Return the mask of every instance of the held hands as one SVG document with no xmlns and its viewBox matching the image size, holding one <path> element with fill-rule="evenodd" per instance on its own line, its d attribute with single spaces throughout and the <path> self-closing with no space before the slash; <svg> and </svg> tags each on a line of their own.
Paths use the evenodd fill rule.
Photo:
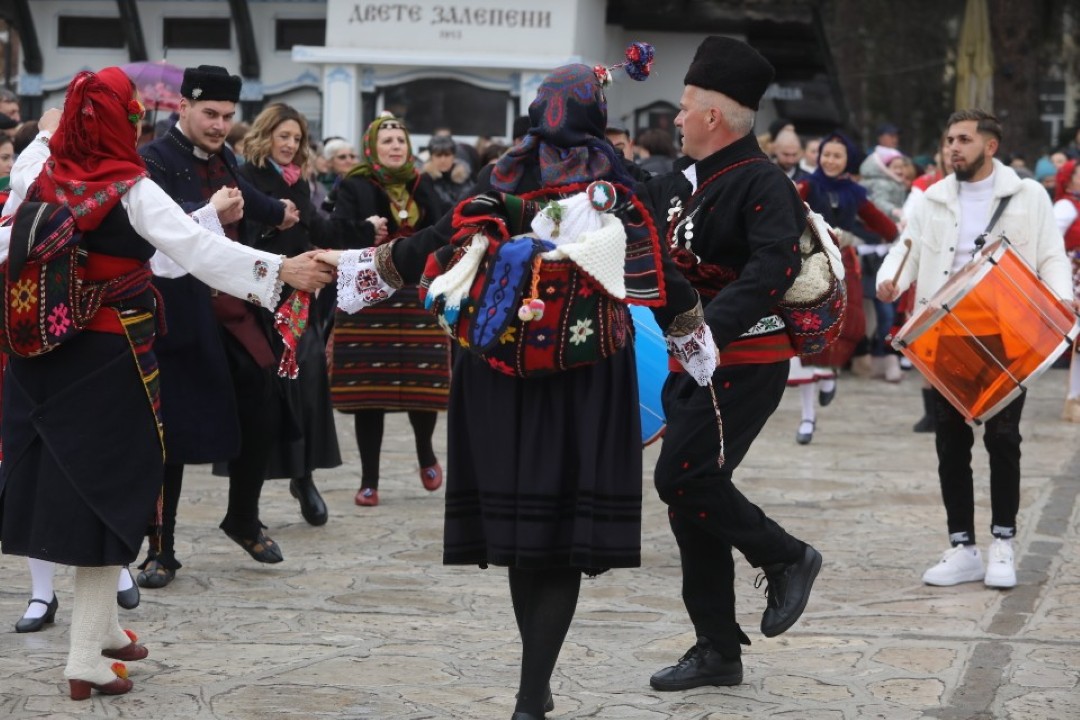
<svg viewBox="0 0 1080 720">
<path fill-rule="evenodd" d="M 374 243 L 377 245 L 382 243 L 386 238 L 388 234 L 388 230 L 387 219 L 379 216 L 374 215 L 365 219 L 373 226 L 375 232 Z"/>
<path fill-rule="evenodd" d="M 320 289 L 333 280 L 333 267 L 323 262 L 319 262 L 318 256 L 324 251 L 318 250 L 313 250 L 283 260 L 280 272 L 280 279 L 290 286 L 299 290 L 312 292 Z"/>
<path fill-rule="evenodd" d="M 320 251 L 316 258 L 318 261 L 336 268 L 340 263 L 342 251 L 338 250 L 326 250 Z"/>
<path fill-rule="evenodd" d="M 278 230 L 287 230 L 299 222 L 300 216 L 298 209 L 293 201 L 288 199 L 282 199 L 281 201 L 285 208 L 284 220 L 277 227 Z"/>
<path fill-rule="evenodd" d="M 242 219 L 244 202 L 242 192 L 237 188 L 225 187 L 223 186 L 211 196 L 210 203 L 216 211 L 220 222 L 222 226 L 236 223 Z"/>
<path fill-rule="evenodd" d="M 680 364 L 688 374 L 692 376 L 699 386 L 705 386 L 709 384 L 715 369 L 719 364 L 718 352 L 710 327 L 703 321 L 694 331 L 687 335 L 675 336 L 669 335 L 665 337 L 668 351 Z"/>
</svg>

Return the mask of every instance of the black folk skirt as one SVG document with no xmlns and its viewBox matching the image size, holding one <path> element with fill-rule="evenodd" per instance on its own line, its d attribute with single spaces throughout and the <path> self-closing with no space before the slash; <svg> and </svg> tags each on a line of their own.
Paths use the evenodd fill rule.
<svg viewBox="0 0 1080 720">
<path fill-rule="evenodd" d="M 4 458 L 0 471 L 0 541 L 2 552 L 77 566 L 118 566 L 134 562 L 149 524 L 153 521 L 162 482 L 164 452 L 155 409 L 157 365 L 146 337 L 139 348 L 125 335 L 84 331 L 50 353 L 31 359 L 11 358 L 4 374 L 2 434 Z"/>
<path fill-rule="evenodd" d="M 642 480 L 642 448 L 634 349 L 631 343 L 604 362 L 534 379 L 517 379 L 495 371 L 476 355 L 462 349 L 455 353 L 448 417 L 448 455 L 444 550 L 444 564 L 488 564 L 524 568 L 575 567 L 592 575 L 614 567 L 637 567 L 640 563 Z"/>
</svg>

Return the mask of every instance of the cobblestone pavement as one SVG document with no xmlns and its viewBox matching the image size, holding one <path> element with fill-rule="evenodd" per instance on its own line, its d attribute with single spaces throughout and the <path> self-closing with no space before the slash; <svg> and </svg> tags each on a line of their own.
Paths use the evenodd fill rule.
<svg viewBox="0 0 1080 720">
<path fill-rule="evenodd" d="M 844 376 L 835 403 L 821 410 L 813 443 L 797 446 L 798 396 L 790 391 L 735 477 L 741 488 L 779 522 L 824 553 L 824 567 L 802 620 L 779 638 L 765 639 L 757 631 L 765 597 L 752 587 L 756 571 L 737 558 L 739 619 L 754 641 L 744 654 L 745 680 L 742 686 L 657 694 L 648 685 L 649 674 L 675 660 L 695 641 L 679 597 L 680 573 L 676 547 L 647 471 L 642 568 L 612 572 L 584 583 L 578 612 L 552 680 L 556 709 L 548 718 L 734 720 L 743 718 L 936 720 L 1080 718 L 1080 572 L 1077 439 L 1080 427 L 1059 420 L 1066 373 L 1052 369 L 1031 388 L 1025 410 L 1022 506 L 1017 543 L 1020 586 L 1010 591 L 989 590 L 979 582 L 941 589 L 922 586 L 919 576 L 948 547 L 931 437 L 910 431 L 922 408 L 916 377 L 896 385 Z M 189 468 L 180 509 L 177 552 L 185 565 L 169 588 L 144 592 L 141 606 L 120 616 L 152 650 L 148 660 L 130 665 L 136 689 L 127 696 L 68 701 L 62 676 L 72 603 L 70 569 L 58 572 L 59 611 L 55 625 L 35 634 L 17 635 L 12 629 L 29 596 L 24 560 L 3 555 L 0 569 L 0 718 L 262 719 L 267 718 L 508 718 L 512 713 L 519 654 L 504 570 L 441 566 L 442 490 L 430 495 L 420 486 L 407 420 L 398 414 L 388 422 L 379 508 L 356 508 L 358 465 L 350 418 L 338 416 L 345 466 L 316 477 L 332 512 L 328 526 L 305 525 L 284 481 L 267 483 L 262 517 L 287 557 L 280 565 L 259 566 L 217 529 L 226 499 L 226 483 L 203 468 Z M 990 519 L 985 454 L 977 444 L 977 526 L 985 547 Z M 438 449 L 443 456 L 445 424 L 440 419 Z M 658 447 L 645 450 L 650 470 Z"/>
</svg>

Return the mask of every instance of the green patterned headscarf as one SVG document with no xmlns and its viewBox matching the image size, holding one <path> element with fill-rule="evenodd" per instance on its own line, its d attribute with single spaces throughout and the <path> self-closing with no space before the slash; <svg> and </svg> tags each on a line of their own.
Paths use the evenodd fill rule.
<svg viewBox="0 0 1080 720">
<path fill-rule="evenodd" d="M 383 187 L 401 186 L 414 180 L 417 173 L 413 161 L 413 154 L 410 135 L 401 120 L 391 116 L 376 118 L 366 130 L 362 140 L 363 156 L 359 164 L 347 173 L 347 177 L 360 176 L 370 178 Z M 394 169 L 384 167 L 378 162 L 377 144 L 379 130 L 384 129 L 399 129 L 404 132 L 407 145 L 407 160 L 401 167 Z"/>
</svg>

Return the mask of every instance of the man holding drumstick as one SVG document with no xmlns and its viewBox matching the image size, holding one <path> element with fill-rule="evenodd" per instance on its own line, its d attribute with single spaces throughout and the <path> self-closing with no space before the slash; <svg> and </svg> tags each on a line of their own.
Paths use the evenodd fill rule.
<svg viewBox="0 0 1080 720">
<path fill-rule="evenodd" d="M 1070 264 L 1054 220 L 1048 194 L 1036 181 L 1020 179 L 1013 170 L 994 159 L 1003 135 L 997 118 L 983 110 L 962 110 L 949 117 L 944 150 L 951 160 L 955 173 L 930 187 L 909 217 L 901 238 L 912 242 L 908 253 L 904 241 L 895 244 L 877 273 L 877 298 L 892 302 L 912 283 L 917 283 L 917 305 L 928 302 L 951 276 L 973 260 L 983 244 L 1003 234 L 1037 271 L 1042 281 L 1062 298 L 1073 298 Z M 973 474 L 970 460 L 975 435 L 963 416 L 936 390 L 932 390 L 939 478 L 946 512 L 951 548 L 922 577 L 924 584 L 946 586 L 983 580 L 988 587 L 1010 588 L 1016 585 L 1013 541 L 1020 498 L 1020 422 L 1024 401 L 1023 394 L 986 422 L 984 441 L 989 457 L 993 536 L 985 569 L 981 554 L 975 543 Z M 989 346 L 1002 343 L 1000 330 L 988 314 L 985 326 L 972 328 L 981 342 Z"/>
</svg>

